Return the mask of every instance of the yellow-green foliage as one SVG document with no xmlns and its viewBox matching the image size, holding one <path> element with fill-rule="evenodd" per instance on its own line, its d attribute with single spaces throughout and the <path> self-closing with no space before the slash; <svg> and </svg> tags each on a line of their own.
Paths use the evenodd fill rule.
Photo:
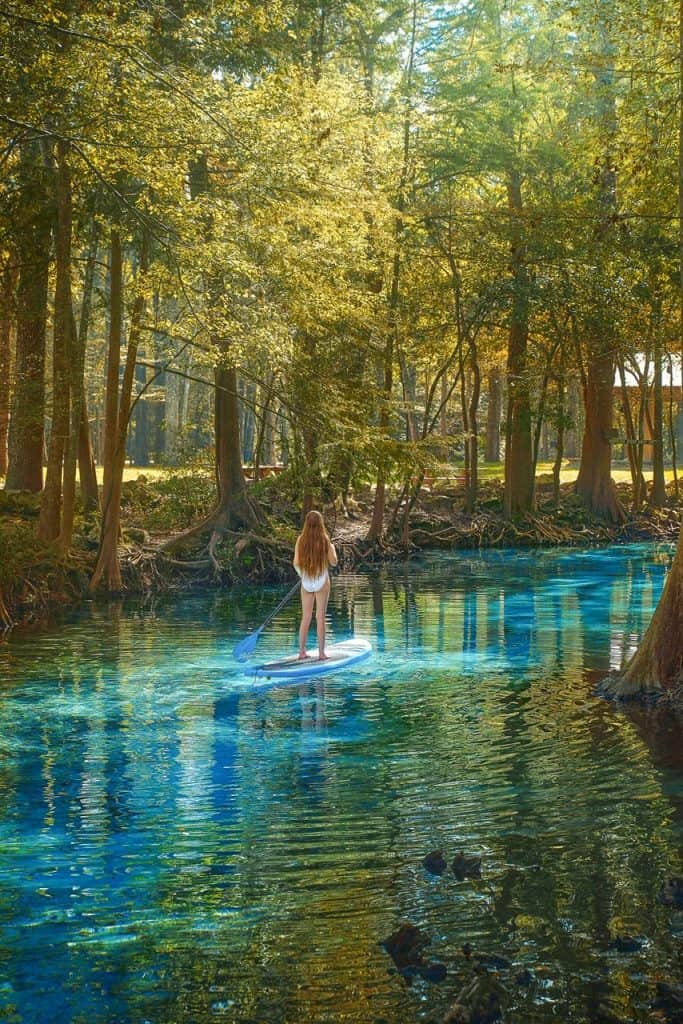
<svg viewBox="0 0 683 1024">
<path fill-rule="evenodd" d="M 147 482 L 143 474 L 137 481 L 129 481 L 123 485 L 122 508 L 124 526 L 139 527 L 158 533 L 183 529 L 210 511 L 215 499 L 215 484 L 212 475 L 201 471 L 178 471 Z"/>
</svg>

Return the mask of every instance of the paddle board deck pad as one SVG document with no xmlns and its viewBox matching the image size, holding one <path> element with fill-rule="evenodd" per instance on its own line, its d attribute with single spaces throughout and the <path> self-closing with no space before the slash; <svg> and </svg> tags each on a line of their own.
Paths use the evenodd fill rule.
<svg viewBox="0 0 683 1024">
<path fill-rule="evenodd" d="M 327 647 L 327 657 L 322 661 L 318 659 L 317 650 L 312 651 L 306 659 L 300 659 L 295 655 L 276 661 L 265 663 L 246 670 L 257 677 L 275 679 L 303 679 L 334 672 L 359 662 L 369 656 L 372 650 L 371 644 L 365 639 L 356 638 L 347 640 Z"/>
</svg>

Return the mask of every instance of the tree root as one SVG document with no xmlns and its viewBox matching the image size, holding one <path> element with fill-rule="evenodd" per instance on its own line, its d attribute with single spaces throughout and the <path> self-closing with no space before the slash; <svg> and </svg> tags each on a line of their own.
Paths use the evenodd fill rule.
<svg viewBox="0 0 683 1024">
<path fill-rule="evenodd" d="M 222 533 L 219 529 L 214 529 L 211 535 L 208 547 L 208 552 L 209 560 L 214 569 L 214 573 L 217 578 L 220 578 L 222 570 L 221 566 L 215 554 L 216 548 L 222 537 Z"/>
<path fill-rule="evenodd" d="M 11 615 L 6 604 L 2 590 L 0 587 L 0 624 L 3 632 L 11 629 L 14 624 L 14 620 Z"/>
</svg>

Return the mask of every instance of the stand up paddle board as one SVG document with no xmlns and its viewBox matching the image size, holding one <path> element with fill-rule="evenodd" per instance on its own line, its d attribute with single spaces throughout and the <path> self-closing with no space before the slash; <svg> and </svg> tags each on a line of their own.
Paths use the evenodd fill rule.
<svg viewBox="0 0 683 1024">
<path fill-rule="evenodd" d="M 327 657 L 322 661 L 318 659 L 318 652 L 316 648 L 306 659 L 300 659 L 295 655 L 276 661 L 261 664 L 248 670 L 251 674 L 262 678 L 295 680 L 299 678 L 303 679 L 334 672 L 363 660 L 370 655 L 372 648 L 368 640 L 358 638 L 354 638 L 327 647 Z"/>
</svg>

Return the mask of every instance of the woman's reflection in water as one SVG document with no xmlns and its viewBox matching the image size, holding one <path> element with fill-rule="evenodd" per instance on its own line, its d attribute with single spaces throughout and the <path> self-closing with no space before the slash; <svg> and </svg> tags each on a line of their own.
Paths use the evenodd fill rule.
<svg viewBox="0 0 683 1024">
<path fill-rule="evenodd" d="M 300 788 L 315 800 L 322 800 L 325 777 L 325 768 L 328 752 L 327 732 L 328 720 L 327 720 L 325 683 L 321 680 L 300 685 L 298 693 L 301 710 L 301 724 L 302 736 L 298 775 Z"/>
<path fill-rule="evenodd" d="M 323 732 L 327 727 L 327 722 L 325 700 L 325 685 L 322 680 L 318 680 L 313 683 L 302 684 L 299 688 L 299 696 L 302 712 L 302 732 L 312 731 Z"/>
</svg>

